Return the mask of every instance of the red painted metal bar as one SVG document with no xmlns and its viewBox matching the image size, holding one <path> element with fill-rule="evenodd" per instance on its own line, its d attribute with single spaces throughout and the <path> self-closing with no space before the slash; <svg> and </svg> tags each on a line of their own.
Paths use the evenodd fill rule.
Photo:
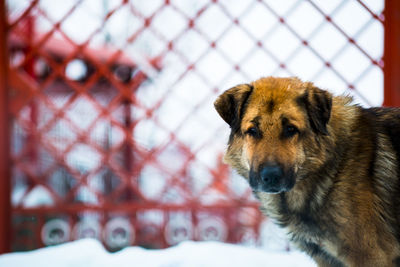
<svg viewBox="0 0 400 267">
<path fill-rule="evenodd" d="M 185 203 L 184 205 L 176 204 L 152 203 L 144 202 L 146 203 L 124 203 L 116 205 L 107 203 L 101 206 L 82 204 L 75 204 L 53 207 L 48 207 L 44 206 L 36 208 L 17 207 L 12 210 L 17 214 L 55 214 L 59 213 L 63 214 L 66 213 L 75 214 L 83 211 L 104 212 L 127 213 L 142 210 L 151 210 L 174 211 L 187 211 L 192 210 L 207 211 L 230 210 L 237 211 L 238 207 L 245 208 L 253 208 L 257 210 L 259 209 L 259 204 L 255 202 L 242 201 L 238 200 L 223 203 L 219 203 L 211 205 L 204 205 L 194 202 Z"/>
<path fill-rule="evenodd" d="M 10 251 L 10 232 L 11 220 L 10 189 L 9 150 L 9 131 L 8 102 L 7 79 L 7 73 L 8 63 L 6 38 L 7 32 L 6 10 L 5 1 L 0 1 L 0 253 L 5 253 Z"/>
<path fill-rule="evenodd" d="M 400 36 L 400 1 L 394 0 L 386 0 L 384 14 L 385 18 L 384 25 L 384 58 L 384 101 L 383 106 L 400 106 Z"/>
</svg>

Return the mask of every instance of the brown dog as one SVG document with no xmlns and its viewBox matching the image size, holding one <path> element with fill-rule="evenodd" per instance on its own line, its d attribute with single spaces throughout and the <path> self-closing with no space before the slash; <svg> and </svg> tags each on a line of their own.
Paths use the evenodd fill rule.
<svg viewBox="0 0 400 267">
<path fill-rule="evenodd" d="M 287 228 L 292 241 L 314 258 L 320 266 L 400 266 L 400 109 L 386 108 L 373 108 L 367 109 L 351 104 L 351 97 L 334 97 L 328 92 L 320 89 L 308 82 L 303 82 L 296 78 L 279 78 L 267 77 L 248 84 L 239 85 L 224 92 L 214 103 L 219 115 L 232 127 L 225 159 L 229 164 L 248 180 L 255 194 L 261 202 L 263 212 L 283 227 Z"/>
</svg>

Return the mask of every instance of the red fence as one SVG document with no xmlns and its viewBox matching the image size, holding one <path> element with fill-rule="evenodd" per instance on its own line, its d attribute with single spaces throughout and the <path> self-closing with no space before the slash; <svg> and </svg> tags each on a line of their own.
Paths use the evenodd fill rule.
<svg viewBox="0 0 400 267">
<path fill-rule="evenodd" d="M 24 250 L 89 236 L 101 239 L 110 250 L 130 245 L 165 247 L 187 239 L 202 240 L 216 240 L 235 243 L 260 242 L 261 217 L 258 206 L 245 182 L 220 161 L 229 131 L 213 110 L 212 103 L 219 93 L 233 85 L 267 75 L 295 75 L 338 93 L 346 92 L 354 95 L 355 100 L 365 105 L 381 105 L 383 100 L 383 1 L 316 1 L 312 0 L 264 1 L 148 1 L 141 3 L 133 1 L 33 1 L 7 1 L 8 89 L 0 84 L 2 102 L 6 96 L 11 121 L 10 130 L 11 147 L 9 155 L 0 155 L 4 169 L 11 173 L 10 181 L 2 181 L 3 191 L 11 181 L 11 202 L 11 211 L 6 209 L 2 214 L 11 212 L 12 226 L 6 245 L 13 250 Z M 0 57 L 5 67 L 5 43 L 0 43 Z M 5 70 L 0 69 L 0 77 L 5 77 Z M 5 127 L 5 118 L 0 118 L 0 124 Z"/>
</svg>

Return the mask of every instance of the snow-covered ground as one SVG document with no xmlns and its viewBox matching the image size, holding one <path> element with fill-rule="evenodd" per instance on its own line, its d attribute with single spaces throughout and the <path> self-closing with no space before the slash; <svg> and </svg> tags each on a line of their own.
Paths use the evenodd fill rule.
<svg viewBox="0 0 400 267">
<path fill-rule="evenodd" d="M 299 252 L 275 252 L 267 251 L 257 248 L 213 242 L 196 242 L 188 241 L 167 249 L 159 250 L 149 250 L 138 247 L 132 247 L 126 248 L 116 253 L 109 253 L 102 247 L 101 243 L 93 239 L 83 239 L 61 245 L 40 249 L 34 251 L 21 253 L 13 253 L 0 256 L 0 267 L 94 267 L 107 267 L 111 266 L 126 267 L 138 266 L 151 267 L 221 267 L 225 266 L 234 267 L 250 266 L 248 267 L 309 267 L 316 266 L 308 256 Z"/>
</svg>

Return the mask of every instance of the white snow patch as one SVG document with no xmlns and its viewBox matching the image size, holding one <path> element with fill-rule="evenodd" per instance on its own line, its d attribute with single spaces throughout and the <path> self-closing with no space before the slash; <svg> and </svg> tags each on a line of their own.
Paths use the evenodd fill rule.
<svg viewBox="0 0 400 267">
<path fill-rule="evenodd" d="M 233 267 L 237 266 L 266 267 L 307 267 L 316 266 L 310 258 L 304 254 L 299 252 L 270 252 L 257 248 L 214 242 L 197 242 L 189 241 L 183 242 L 176 246 L 167 249 L 157 250 L 149 250 L 138 247 L 128 247 L 116 253 L 110 253 L 105 250 L 99 241 L 92 239 L 83 239 L 57 246 L 44 248 L 29 252 L 19 252 L 2 255 L 0 257 L 0 266 L 24 267 L 28 266 L 33 267 L 106 267 L 110 266 L 127 267 L 135 266 L 158 267 L 200 267 L 204 266 L 211 267 L 219 267 L 226 266 Z"/>
</svg>

